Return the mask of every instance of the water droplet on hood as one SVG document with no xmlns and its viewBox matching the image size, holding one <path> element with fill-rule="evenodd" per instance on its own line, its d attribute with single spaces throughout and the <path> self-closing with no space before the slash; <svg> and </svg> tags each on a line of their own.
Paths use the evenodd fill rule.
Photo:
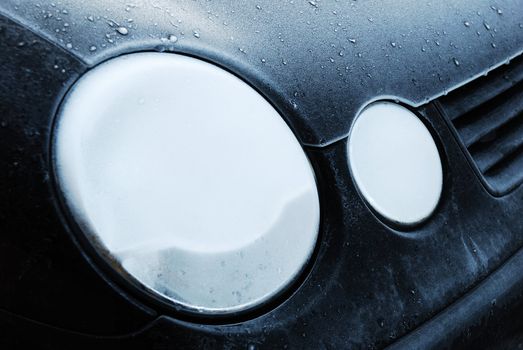
<svg viewBox="0 0 523 350">
<path fill-rule="evenodd" d="M 122 36 L 128 35 L 129 32 L 127 28 L 122 26 L 121 26 L 116 29 L 116 30 L 119 34 L 124 35 Z"/>
<path fill-rule="evenodd" d="M 491 5 L 493 6 L 490 6 L 492 10 L 494 10 L 498 15 L 502 15 L 503 13 L 503 12 L 500 8 L 496 8 L 498 7 Z"/>
</svg>

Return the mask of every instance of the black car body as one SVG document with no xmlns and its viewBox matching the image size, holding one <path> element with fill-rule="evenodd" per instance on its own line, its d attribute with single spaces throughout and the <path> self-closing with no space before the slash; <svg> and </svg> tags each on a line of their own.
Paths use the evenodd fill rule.
<svg viewBox="0 0 523 350">
<path fill-rule="evenodd" d="M 55 2 L 3 0 L 0 4 L 0 225 L 0 342 L 7 348 L 30 344 L 47 349 L 80 344 L 87 346 L 180 348 L 334 348 L 446 348 L 513 347 L 519 343 L 523 290 L 523 141 L 523 7 L 521 0 L 436 2 L 432 1 L 221 1 L 165 0 L 126 2 L 64 0 Z M 166 51 L 190 55 L 217 64 L 248 82 L 277 108 L 304 147 L 316 173 L 322 209 L 320 239 L 309 268 L 294 288 L 270 303 L 251 312 L 217 318 L 198 315 L 151 301 L 114 275 L 73 232 L 58 203 L 50 158 L 51 133 L 56 113 L 70 86 L 85 72 L 109 58 L 136 51 Z M 346 140 L 355 117 L 370 101 L 394 100 L 414 110 L 433 132 L 443 157 L 444 183 L 441 202 L 429 221 L 407 229 L 384 222 L 366 204 L 357 192 L 347 165 Z M 466 145 L 478 119 L 489 131 L 480 148 Z M 485 170 L 480 161 L 496 158 L 496 167 Z M 127 34 L 116 33 L 114 27 L 124 25 L 129 29 Z M 176 43 L 165 42 L 169 35 L 177 35 Z"/>
</svg>

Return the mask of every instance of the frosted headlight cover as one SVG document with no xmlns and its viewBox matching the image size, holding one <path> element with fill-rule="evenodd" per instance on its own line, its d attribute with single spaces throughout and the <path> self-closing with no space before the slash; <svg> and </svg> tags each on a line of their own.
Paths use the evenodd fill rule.
<svg viewBox="0 0 523 350">
<path fill-rule="evenodd" d="M 182 55 L 162 53 L 138 53 L 115 58 L 93 69 L 79 80 L 64 101 L 55 130 L 54 157 L 57 180 L 69 211 L 97 250 L 122 268 L 126 277 L 160 298 L 201 312 L 222 313 L 243 310 L 267 301 L 295 280 L 311 256 L 317 239 L 320 218 L 318 193 L 312 168 L 298 141 L 276 110 L 256 91 L 237 77 L 209 63 Z"/>
</svg>

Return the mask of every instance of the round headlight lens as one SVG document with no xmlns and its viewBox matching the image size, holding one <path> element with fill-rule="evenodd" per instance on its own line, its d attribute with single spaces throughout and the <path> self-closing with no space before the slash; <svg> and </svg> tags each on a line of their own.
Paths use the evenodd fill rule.
<svg viewBox="0 0 523 350">
<path fill-rule="evenodd" d="M 54 157 L 57 180 L 70 213 L 96 249 L 128 279 L 160 298 L 201 312 L 224 313 L 247 309 L 266 301 L 294 281 L 312 254 L 317 238 L 319 226 L 319 200 L 312 168 L 300 145 L 277 111 L 256 91 L 237 77 L 209 63 L 182 55 L 159 53 L 136 53 L 113 59 L 91 70 L 77 82 L 63 103 L 55 130 Z"/>
</svg>

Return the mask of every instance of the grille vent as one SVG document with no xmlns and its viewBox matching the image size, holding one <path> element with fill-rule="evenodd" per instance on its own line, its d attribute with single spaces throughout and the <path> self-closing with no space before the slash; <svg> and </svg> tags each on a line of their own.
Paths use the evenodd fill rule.
<svg viewBox="0 0 523 350">
<path fill-rule="evenodd" d="M 464 146 L 467 150 L 490 191 L 494 194 L 500 196 L 508 193 L 523 182 L 523 56 L 519 56 L 508 64 L 502 66 L 491 72 L 486 76 L 479 78 L 466 85 L 439 99 L 439 107 L 454 126 L 456 131 Z"/>
</svg>

